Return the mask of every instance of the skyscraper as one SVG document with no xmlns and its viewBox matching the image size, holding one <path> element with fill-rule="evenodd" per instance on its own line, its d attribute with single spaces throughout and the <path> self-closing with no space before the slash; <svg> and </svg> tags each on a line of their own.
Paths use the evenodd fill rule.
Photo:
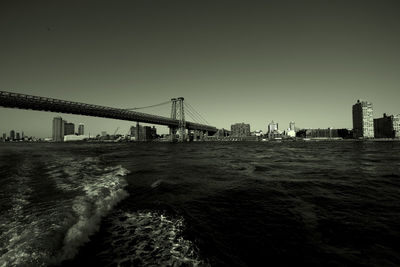
<svg viewBox="0 0 400 267">
<path fill-rule="evenodd" d="M 12 130 L 10 132 L 10 140 L 14 140 L 15 138 L 15 132 L 16 131 Z"/>
<path fill-rule="evenodd" d="M 278 123 L 275 123 L 273 120 L 272 122 L 268 124 L 268 133 L 271 133 L 278 130 Z"/>
<path fill-rule="evenodd" d="M 65 123 L 64 126 L 64 134 L 67 135 L 71 135 L 75 134 L 75 127 L 74 123 Z"/>
<path fill-rule="evenodd" d="M 16 140 L 20 140 L 20 133 L 18 132 L 16 132 Z"/>
<path fill-rule="evenodd" d="M 293 121 L 292 120 L 289 124 L 289 130 L 294 131 L 295 131 L 295 122 Z"/>
<path fill-rule="evenodd" d="M 82 123 L 80 123 L 78 127 L 78 135 L 84 135 L 84 124 Z"/>
<path fill-rule="evenodd" d="M 373 111 L 373 107 L 371 102 L 357 100 L 357 103 L 352 106 L 353 124 L 353 128 L 354 138 L 373 138 L 374 136 L 374 132 Z"/>
<path fill-rule="evenodd" d="M 61 117 L 54 117 L 53 120 L 53 128 L 52 137 L 53 141 L 58 142 L 63 142 L 64 140 L 64 122 Z"/>
<path fill-rule="evenodd" d="M 3 140 L 6 140 L 7 139 L 6 134 L 7 133 L 3 133 Z"/>
</svg>

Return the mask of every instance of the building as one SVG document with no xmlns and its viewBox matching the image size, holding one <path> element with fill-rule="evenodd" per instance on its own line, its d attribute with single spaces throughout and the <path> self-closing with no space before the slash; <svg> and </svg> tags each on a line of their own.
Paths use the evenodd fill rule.
<svg viewBox="0 0 400 267">
<path fill-rule="evenodd" d="M 75 127 L 74 123 L 71 123 L 65 122 L 64 127 L 64 135 L 74 135 L 75 133 Z"/>
<path fill-rule="evenodd" d="M 353 125 L 353 130 L 354 138 L 374 138 L 374 130 L 373 111 L 373 107 L 371 102 L 357 100 L 357 103 L 353 105 L 352 109 Z"/>
<path fill-rule="evenodd" d="M 272 122 L 268 124 L 268 134 L 278 130 L 278 123 L 275 123 L 273 120 Z"/>
<path fill-rule="evenodd" d="M 7 138 L 6 133 L 3 133 L 3 140 L 6 140 Z"/>
<path fill-rule="evenodd" d="M 291 131 L 295 131 L 295 122 L 293 121 L 292 120 L 289 124 L 289 130 Z"/>
<path fill-rule="evenodd" d="M 61 117 L 54 117 L 53 119 L 52 140 L 55 142 L 63 142 L 64 138 L 64 122 Z"/>
<path fill-rule="evenodd" d="M 234 137 L 246 137 L 251 135 L 250 130 L 250 124 L 241 123 L 237 123 L 232 125 L 231 126 L 231 136 Z"/>
<path fill-rule="evenodd" d="M 80 123 L 78 127 L 78 135 L 84 135 L 84 124 L 82 123 Z"/>
<path fill-rule="evenodd" d="M 15 132 L 16 131 L 12 130 L 10 132 L 10 139 L 11 141 L 15 140 Z"/>
<path fill-rule="evenodd" d="M 340 133 L 341 135 L 342 129 L 337 129 L 327 128 L 323 129 L 317 128 L 319 129 L 303 129 L 297 132 L 296 135 L 297 137 L 306 138 L 322 138 L 326 139 L 331 138 L 341 138 Z"/>
<path fill-rule="evenodd" d="M 131 138 L 132 137 L 137 141 L 150 141 L 156 138 L 157 136 L 156 128 L 155 127 L 145 126 L 137 125 L 139 126 L 131 126 L 130 130 L 131 134 Z M 139 135 L 139 136 L 136 135 L 140 134 Z"/>
<path fill-rule="evenodd" d="M 21 139 L 20 134 L 19 132 L 16 132 L 16 138 L 15 136 L 16 140 L 20 140 Z"/>
<path fill-rule="evenodd" d="M 278 125 L 278 123 L 273 122 L 275 121 L 270 121 L 272 122 L 268 124 L 267 128 L 267 132 L 268 138 L 272 139 L 277 138 L 282 138 L 282 134 L 283 133 L 279 132 Z"/>
<path fill-rule="evenodd" d="M 292 121 L 289 123 L 289 127 L 285 132 L 285 136 L 293 138 L 294 137 L 296 137 L 295 124 L 296 123 Z"/>
<path fill-rule="evenodd" d="M 377 138 L 400 138 L 400 115 L 394 116 L 392 115 L 388 116 L 384 113 L 382 118 L 380 118 L 374 119 L 374 137 Z"/>
</svg>

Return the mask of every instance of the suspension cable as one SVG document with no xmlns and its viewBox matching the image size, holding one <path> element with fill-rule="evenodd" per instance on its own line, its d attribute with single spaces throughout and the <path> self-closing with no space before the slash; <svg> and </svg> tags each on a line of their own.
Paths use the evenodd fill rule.
<svg viewBox="0 0 400 267">
<path fill-rule="evenodd" d="M 147 106 L 141 107 L 127 108 L 124 110 L 133 110 L 142 109 L 154 107 L 161 106 L 169 103 L 172 101 L 165 101 L 167 102 L 163 102 L 158 104 Z"/>
<path fill-rule="evenodd" d="M 194 108 L 194 107 L 189 104 L 191 103 L 186 102 L 187 105 L 201 118 L 205 123 L 209 125 L 209 122 L 195 109 Z"/>
<path fill-rule="evenodd" d="M 190 117 L 195 121 L 193 122 L 200 123 L 196 117 L 190 110 L 190 108 L 189 110 L 187 107 L 186 112 L 189 116 Z"/>
<path fill-rule="evenodd" d="M 195 109 L 194 108 L 194 107 L 189 104 L 191 103 L 187 103 L 198 116 L 204 121 L 205 121 L 206 124 L 209 124 L 207 120 Z"/>
<path fill-rule="evenodd" d="M 198 123 L 204 124 L 204 121 L 194 112 L 192 108 L 185 104 L 186 108 L 187 108 L 186 111 L 192 115 L 191 117 Z"/>
</svg>

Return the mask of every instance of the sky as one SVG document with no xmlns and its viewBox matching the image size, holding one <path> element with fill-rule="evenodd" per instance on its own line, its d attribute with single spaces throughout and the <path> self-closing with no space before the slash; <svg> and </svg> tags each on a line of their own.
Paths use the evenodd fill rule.
<svg viewBox="0 0 400 267">
<path fill-rule="evenodd" d="M 351 107 L 359 99 L 369 100 L 374 106 L 374 117 L 381 117 L 383 113 L 400 114 L 400 1 L 394 1 L 298 1 L 161 1 L 147 0 L 143 1 L 0 1 L 0 90 L 55 98 L 120 108 L 140 107 L 160 103 L 182 95 L 213 127 L 230 129 L 231 124 L 239 122 L 249 123 L 252 130 L 266 130 L 268 122 L 277 121 L 281 130 L 287 128 L 290 121 L 295 121 L 298 128 L 352 128 Z M 98 134 L 102 131 L 125 134 L 134 123 L 125 121 L 55 113 L 4 108 L 0 107 L 0 134 L 12 130 L 23 131 L 27 136 L 50 137 L 53 117 L 60 116 L 70 122 L 85 124 L 86 133 Z M 170 117 L 170 106 L 140 111 Z M 159 133 L 167 133 L 167 127 L 157 126 Z M 187 120 L 195 121 L 186 115 Z"/>
</svg>

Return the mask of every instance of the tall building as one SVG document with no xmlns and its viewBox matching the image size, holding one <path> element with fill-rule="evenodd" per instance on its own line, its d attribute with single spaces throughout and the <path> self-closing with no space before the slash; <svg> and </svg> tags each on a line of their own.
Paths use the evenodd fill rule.
<svg viewBox="0 0 400 267">
<path fill-rule="evenodd" d="M 64 140 L 64 122 L 61 117 L 54 117 L 53 120 L 53 125 L 52 138 L 54 142 L 63 142 Z"/>
<path fill-rule="evenodd" d="M 295 122 L 291 121 L 289 124 L 289 128 L 285 131 L 285 135 L 289 137 L 296 137 L 295 126 Z"/>
<path fill-rule="evenodd" d="M 6 140 L 7 136 L 6 138 L 6 133 L 3 133 L 3 140 Z"/>
<path fill-rule="evenodd" d="M 400 136 L 400 115 L 395 116 L 391 115 L 392 116 L 388 116 L 384 113 L 382 118 L 380 118 L 374 119 L 374 137 L 377 138 L 399 138 Z"/>
<path fill-rule="evenodd" d="M 292 120 L 289 124 L 289 130 L 291 131 L 295 131 L 295 122 L 293 121 Z"/>
<path fill-rule="evenodd" d="M 278 123 L 275 123 L 273 120 L 272 122 L 268 124 L 268 133 L 271 133 L 278 130 Z"/>
<path fill-rule="evenodd" d="M 15 132 L 16 131 L 12 130 L 10 132 L 10 140 L 15 140 Z"/>
<path fill-rule="evenodd" d="M 353 130 L 354 138 L 373 138 L 374 136 L 373 108 L 372 103 L 364 101 L 357 100 L 357 103 L 352 106 L 353 124 Z"/>
<path fill-rule="evenodd" d="M 20 140 L 21 138 L 20 137 L 20 133 L 18 132 L 16 132 L 16 140 Z"/>
<path fill-rule="evenodd" d="M 84 124 L 82 123 L 80 123 L 78 127 L 78 135 L 84 135 Z"/>
<path fill-rule="evenodd" d="M 74 123 L 67 123 L 67 121 L 64 125 L 64 135 L 71 135 L 75 134 L 75 127 Z"/>
<path fill-rule="evenodd" d="M 232 125 L 231 126 L 231 136 L 234 137 L 246 137 L 251 135 L 250 130 L 250 124 L 241 123 L 237 123 Z"/>
</svg>

